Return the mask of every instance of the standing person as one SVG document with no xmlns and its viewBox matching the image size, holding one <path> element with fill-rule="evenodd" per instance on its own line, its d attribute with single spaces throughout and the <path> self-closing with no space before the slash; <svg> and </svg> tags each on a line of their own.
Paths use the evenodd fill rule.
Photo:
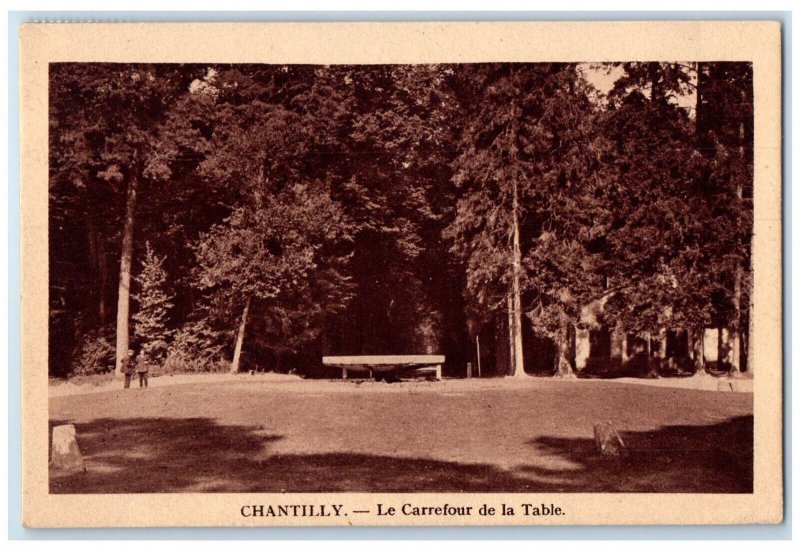
<svg viewBox="0 0 800 551">
<path fill-rule="evenodd" d="M 149 367 L 146 360 L 144 358 L 140 357 L 136 363 L 136 371 L 138 375 L 140 388 L 145 387 L 143 388 L 148 388 L 148 383 Z"/>
<path fill-rule="evenodd" d="M 124 388 L 126 389 L 130 388 L 130 384 L 134 371 L 134 350 L 129 349 L 126 357 L 122 359 L 121 366 L 121 370 L 125 377 Z"/>
</svg>

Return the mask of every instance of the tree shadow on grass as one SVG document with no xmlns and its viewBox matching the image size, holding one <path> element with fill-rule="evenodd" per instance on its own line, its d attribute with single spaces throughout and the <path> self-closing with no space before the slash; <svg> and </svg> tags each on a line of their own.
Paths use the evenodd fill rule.
<svg viewBox="0 0 800 551">
<path fill-rule="evenodd" d="M 520 481 L 510 474 L 489 466 L 351 453 L 289 454 L 270 454 L 270 444 L 283 438 L 259 427 L 220 425 L 206 418 L 176 419 L 139 418 L 135 419 L 102 419 L 76 425 L 79 445 L 86 460 L 86 472 L 62 472 L 51 468 L 50 493 L 147 493 L 170 492 L 303 492 L 495 491 L 519 489 Z M 51 426 L 62 424 L 69 421 L 52 421 Z"/>
<path fill-rule="evenodd" d="M 752 417 L 741 417 L 710 426 L 665 427 L 656 431 L 622 434 L 632 451 L 627 459 L 618 461 L 601 458 L 595 450 L 593 438 L 561 438 L 543 437 L 530 441 L 532 463 L 543 456 L 554 456 L 575 465 L 573 469 L 553 469 L 531 464 L 510 470 L 487 465 L 355 453 L 273 454 L 269 447 L 283 437 L 260 427 L 221 425 L 207 418 L 174 419 L 170 418 L 102 419 L 76 424 L 79 444 L 86 459 L 87 472 L 70 473 L 50 470 L 50 493 L 301 492 L 752 492 Z M 51 426 L 67 421 L 52 421 Z"/>
<path fill-rule="evenodd" d="M 132 493 L 200 491 L 225 491 L 217 485 L 224 485 L 233 470 L 247 460 L 248 456 L 262 452 L 265 446 L 281 437 L 255 427 L 220 425 L 208 418 L 129 418 L 125 419 L 100 419 L 85 423 L 76 423 L 78 443 L 86 461 L 86 473 L 66 473 L 51 469 L 50 493 Z M 51 420 L 50 434 L 52 439 L 52 426 L 65 423 Z"/>
<path fill-rule="evenodd" d="M 666 426 L 656 430 L 639 432 L 620 432 L 628 452 L 620 459 L 603 457 L 597 453 L 595 439 L 583 439 L 544 437 L 529 441 L 540 453 L 556 455 L 579 468 L 555 470 L 529 466 L 522 469 L 525 473 L 549 482 L 551 491 L 623 492 L 644 492 L 751 493 L 753 489 L 753 416 L 740 416 L 710 425 L 692 425 Z"/>
</svg>

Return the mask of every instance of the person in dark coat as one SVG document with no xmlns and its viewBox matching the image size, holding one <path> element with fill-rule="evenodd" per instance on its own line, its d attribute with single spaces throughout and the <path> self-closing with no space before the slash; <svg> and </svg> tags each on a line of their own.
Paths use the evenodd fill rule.
<svg viewBox="0 0 800 551">
<path fill-rule="evenodd" d="M 135 371 L 134 363 L 135 363 L 134 351 L 129 349 L 126 357 L 122 359 L 121 364 L 121 370 L 125 377 L 124 388 L 126 389 L 130 388 L 131 379 Z"/>
<path fill-rule="evenodd" d="M 138 375 L 140 388 L 145 387 L 143 388 L 148 388 L 148 383 L 149 367 L 146 361 L 141 357 L 136 363 L 136 372 Z"/>
</svg>

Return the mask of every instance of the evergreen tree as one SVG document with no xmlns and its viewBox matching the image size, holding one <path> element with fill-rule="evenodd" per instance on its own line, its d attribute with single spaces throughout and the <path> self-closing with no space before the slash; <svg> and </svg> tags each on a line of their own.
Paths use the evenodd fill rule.
<svg viewBox="0 0 800 551">
<path fill-rule="evenodd" d="M 167 291 L 167 276 L 164 266 L 165 257 L 158 257 L 147 241 L 145 254 L 141 264 L 142 268 L 136 279 L 139 288 L 133 297 L 138 306 L 137 312 L 132 316 L 134 323 L 134 334 L 140 345 L 139 361 L 145 362 L 151 366 L 158 366 L 162 364 L 167 352 L 170 338 L 173 333 L 168 327 L 169 315 L 173 305 L 172 298 Z"/>
<path fill-rule="evenodd" d="M 92 223 L 98 197 L 104 206 L 117 212 L 116 220 L 122 220 L 122 227 L 114 228 L 121 243 L 117 294 L 116 361 L 117 374 L 129 346 L 130 286 L 137 216 L 141 201 L 140 195 L 173 178 L 172 168 L 181 153 L 181 145 L 198 140 L 198 132 L 184 115 L 172 112 L 189 92 L 189 84 L 203 67 L 166 64 L 115 64 L 65 63 L 51 65 L 51 189 L 60 189 L 58 196 L 79 201 L 90 237 L 97 229 Z M 99 272 L 102 280 L 105 258 L 98 253 Z M 101 319 L 105 316 L 105 302 L 101 300 Z M 71 208 L 57 201 L 55 207 Z"/>
<path fill-rule="evenodd" d="M 602 123 L 603 133 L 611 141 L 606 192 L 608 200 L 614 205 L 613 221 L 605 238 L 606 271 L 613 294 L 606 306 L 607 321 L 623 325 L 629 332 L 664 336 L 664 330 L 685 330 L 690 334 L 698 371 L 703 372 L 702 332 L 707 326 L 729 327 L 734 334 L 732 364 L 738 369 L 738 336 L 749 278 L 743 276 L 747 269 L 752 220 L 748 199 L 752 185 L 752 75 L 748 64 L 710 63 L 652 63 L 622 63 L 623 73 L 609 95 L 610 105 Z M 661 341 L 659 354 L 663 356 L 665 343 Z M 695 107 L 688 99 L 696 93 Z"/>
<path fill-rule="evenodd" d="M 571 370 L 567 334 L 577 319 L 580 306 L 601 287 L 600 279 L 593 269 L 593 255 L 588 246 L 602 231 L 606 220 L 598 208 L 597 169 L 602 157 L 592 138 L 594 107 L 589 98 L 590 90 L 573 64 L 502 65 L 471 67 L 467 80 L 473 90 L 466 94 L 474 108 L 464 128 L 460 156 L 456 159 L 454 180 L 460 192 L 456 215 L 447 232 L 453 242 L 453 253 L 463 260 L 466 271 L 466 293 L 471 315 L 479 325 L 493 318 L 508 329 L 509 375 L 524 377 L 522 350 L 522 315 L 527 312 L 535 330 L 559 343 L 558 373 L 569 374 Z"/>
<path fill-rule="evenodd" d="M 752 69 L 747 63 L 617 63 L 622 72 L 605 105 L 582 76 L 580 65 L 559 63 L 371 66 L 54 64 L 51 68 L 50 131 L 50 260 L 51 348 L 68 351 L 51 357 L 51 374 L 69 372 L 69 351 L 108 332 L 113 298 L 117 300 L 117 356 L 126 352 L 131 265 L 138 253 L 158 266 L 176 294 L 165 301 L 164 327 L 181 327 L 182 363 L 199 350 L 208 369 L 218 369 L 244 346 L 262 364 L 301 352 L 316 364 L 321 353 L 443 352 L 454 361 L 466 361 L 466 338 L 495 328 L 504 345 L 495 350 L 502 373 L 522 376 L 522 324 L 558 344 L 557 372 L 571 373 L 571 336 L 582 327 L 581 308 L 602 296 L 605 322 L 641 332 L 690 328 L 698 336 L 709 323 L 744 335 L 749 316 L 752 169 Z M 137 339 L 166 342 L 138 294 Z M 119 285 L 115 285 L 114 248 L 120 246 Z M 686 107 L 692 89 L 697 93 L 696 117 Z"/>
</svg>

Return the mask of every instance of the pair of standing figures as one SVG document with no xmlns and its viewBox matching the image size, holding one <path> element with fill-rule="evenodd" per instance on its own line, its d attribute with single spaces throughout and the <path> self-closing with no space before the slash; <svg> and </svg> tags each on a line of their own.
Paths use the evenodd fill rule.
<svg viewBox="0 0 800 551">
<path fill-rule="evenodd" d="M 138 374 L 140 388 L 144 387 L 144 388 L 148 387 L 148 380 L 149 368 L 144 360 L 137 361 L 133 350 L 128 350 L 127 356 L 122 361 L 122 372 L 125 377 L 124 388 L 130 388 L 131 380 L 134 374 Z"/>
</svg>

